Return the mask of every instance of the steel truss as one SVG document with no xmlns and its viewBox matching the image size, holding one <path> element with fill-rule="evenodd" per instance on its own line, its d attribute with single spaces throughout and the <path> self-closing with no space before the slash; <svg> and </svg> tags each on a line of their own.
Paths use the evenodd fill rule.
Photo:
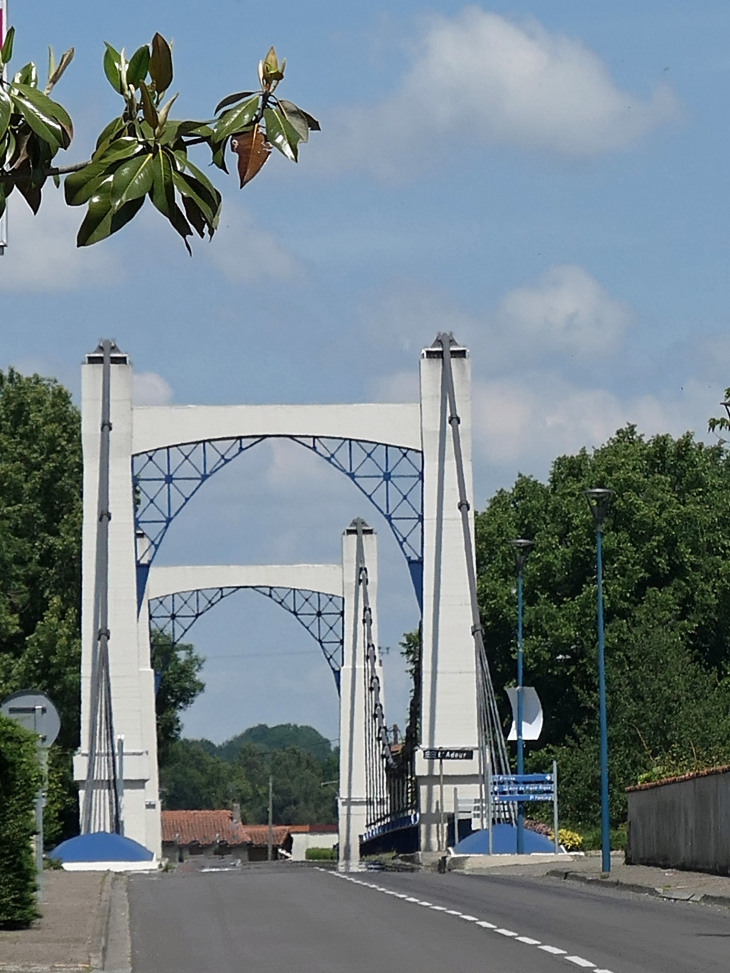
<svg viewBox="0 0 730 973">
<path fill-rule="evenodd" d="M 320 456 L 349 478 L 386 518 L 407 561 L 418 600 L 422 605 L 423 563 L 423 480 L 422 452 L 407 448 L 350 439 L 293 436 L 288 438 Z M 165 447 L 133 456 L 132 461 L 136 526 L 147 538 L 145 549 L 137 553 L 140 604 L 149 568 L 171 523 L 206 480 L 240 455 L 269 437 L 261 436 L 204 441 Z"/>
<path fill-rule="evenodd" d="M 340 688 L 340 673 L 343 657 L 343 634 L 344 600 L 341 596 L 304 589 L 264 586 L 246 586 L 248 590 L 253 590 L 271 599 L 295 617 L 319 645 L 333 674 L 339 694 Z M 156 631 L 170 638 L 170 642 L 161 669 L 156 674 L 156 689 L 175 649 L 198 618 L 233 593 L 245 589 L 241 587 L 219 587 L 179 592 L 149 600 L 150 635 Z"/>
</svg>

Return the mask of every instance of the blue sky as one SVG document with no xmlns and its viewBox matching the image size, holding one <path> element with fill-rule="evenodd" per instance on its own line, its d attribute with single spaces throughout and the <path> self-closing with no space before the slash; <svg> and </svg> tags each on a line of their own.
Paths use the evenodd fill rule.
<svg viewBox="0 0 730 973">
<path fill-rule="evenodd" d="M 544 477 L 555 454 L 600 443 L 628 420 L 647 432 L 703 432 L 730 378 L 728 319 L 728 96 L 730 7 L 724 2 L 537 0 L 486 5 L 449 2 L 384 4 L 188 2 L 58 3 L 14 1 L 10 15 L 17 28 L 16 64 L 76 45 L 76 59 L 55 92 L 74 117 L 77 134 L 67 160 L 85 159 L 98 131 L 119 109 L 100 69 L 104 40 L 131 51 L 158 30 L 174 40 L 179 113 L 207 119 L 220 96 L 255 84 L 256 63 L 272 42 L 289 63 L 281 92 L 320 118 L 324 130 L 303 147 L 298 167 L 277 156 L 242 193 L 232 178 L 214 176 L 225 198 L 221 230 L 211 244 L 198 242 L 192 259 L 155 212 L 145 213 L 114 239 L 82 253 L 73 248 L 80 212 L 65 210 L 52 189 L 35 221 L 12 199 L 9 249 L 0 262 L 0 366 L 55 375 L 77 391 L 79 361 L 100 335 L 111 335 L 134 357 L 140 401 L 225 403 L 402 400 L 415 397 L 418 352 L 440 330 L 453 330 L 473 353 L 476 504 L 523 471 Z M 227 467 L 175 524 L 159 556 L 173 562 L 336 560 L 340 532 L 354 515 L 366 516 L 380 530 L 382 587 L 381 642 L 393 647 L 417 617 L 404 563 L 378 517 L 347 482 L 292 447 L 278 443 Z M 250 592 L 230 599 L 193 628 L 195 646 L 207 656 L 208 691 L 187 715 L 186 732 L 221 739 L 254 722 L 311 722 L 332 738 L 337 735 L 336 702 L 326 665 L 292 620 Z M 402 723 L 407 689 L 395 648 L 388 657 L 388 719 Z"/>
</svg>

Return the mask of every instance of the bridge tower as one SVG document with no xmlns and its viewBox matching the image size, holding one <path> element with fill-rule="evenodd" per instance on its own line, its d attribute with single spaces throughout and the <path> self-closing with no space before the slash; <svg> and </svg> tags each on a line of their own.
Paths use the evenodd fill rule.
<svg viewBox="0 0 730 973">
<path fill-rule="evenodd" d="M 462 797 L 479 796 L 477 681 L 467 570 L 442 345 L 438 342 L 421 353 L 419 403 L 387 404 L 132 407 L 132 366 L 126 353 L 112 355 L 109 558 L 109 648 L 115 733 L 124 737 L 124 832 L 159 854 L 160 836 L 153 672 L 150 663 L 148 638 L 140 634 L 147 624 L 140 616 L 150 566 L 174 517 L 218 469 L 268 437 L 287 438 L 316 453 L 349 478 L 384 516 L 407 560 L 422 615 L 422 738 L 415 765 L 420 801 L 420 844 L 423 851 L 437 850 L 440 812 L 449 812 L 454 786 Z M 93 592 L 96 534 L 102 363 L 99 354 L 91 353 L 82 368 L 82 428 L 84 456 L 83 592 L 82 600 L 82 746 L 74 764 L 76 780 L 85 781 L 93 627 Z M 452 343 L 451 360 L 463 448 L 464 479 L 471 499 L 471 383 L 468 350 Z M 436 748 L 474 750 L 474 758 L 445 767 L 446 808 L 440 809 L 439 768 L 422 751 Z M 147 552 L 136 550 L 137 537 L 146 535 Z M 352 542 L 345 533 L 343 548 Z"/>
</svg>

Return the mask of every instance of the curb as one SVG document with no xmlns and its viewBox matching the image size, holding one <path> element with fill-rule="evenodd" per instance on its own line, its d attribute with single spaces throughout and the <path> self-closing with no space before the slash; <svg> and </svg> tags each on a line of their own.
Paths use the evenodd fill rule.
<svg viewBox="0 0 730 973">
<path fill-rule="evenodd" d="M 604 879 L 561 869 L 553 869 L 544 873 L 548 876 L 593 886 L 599 888 L 608 887 L 671 901 L 685 901 L 719 906 L 725 908 L 730 908 L 730 896 L 715 895 L 707 893 L 693 893 L 682 890 L 660 889 L 653 887 L 624 882 L 613 879 Z"/>
<path fill-rule="evenodd" d="M 95 917 L 94 926 L 89 951 L 89 964 L 92 970 L 103 970 L 108 936 L 111 908 L 111 894 L 114 877 L 111 872 L 106 872 L 103 877 L 100 897 Z"/>
</svg>

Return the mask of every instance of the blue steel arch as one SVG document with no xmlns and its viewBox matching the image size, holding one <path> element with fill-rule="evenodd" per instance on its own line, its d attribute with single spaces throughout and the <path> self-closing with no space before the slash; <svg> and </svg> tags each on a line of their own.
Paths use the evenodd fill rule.
<svg viewBox="0 0 730 973">
<path fill-rule="evenodd" d="M 198 618 L 233 593 L 243 590 L 253 590 L 271 599 L 295 617 L 318 643 L 333 674 L 338 693 L 340 689 L 340 673 L 343 662 L 344 599 L 338 595 L 306 589 L 266 586 L 232 586 L 188 590 L 171 594 L 149 600 L 150 636 L 156 631 L 168 636 L 171 642 L 160 671 L 155 673 L 155 691 L 175 649 Z"/>
<path fill-rule="evenodd" d="M 149 568 L 172 521 L 206 481 L 231 461 L 268 438 L 286 438 L 298 443 L 321 457 L 350 478 L 361 491 L 385 517 L 407 561 L 419 606 L 422 607 L 423 565 L 423 467 L 421 450 L 361 440 L 319 437 L 277 437 L 259 436 L 209 440 L 159 448 L 132 456 L 132 473 L 135 496 L 135 519 L 138 532 L 142 531 L 148 540 L 147 549 L 137 553 L 138 595 L 140 607 Z"/>
</svg>

